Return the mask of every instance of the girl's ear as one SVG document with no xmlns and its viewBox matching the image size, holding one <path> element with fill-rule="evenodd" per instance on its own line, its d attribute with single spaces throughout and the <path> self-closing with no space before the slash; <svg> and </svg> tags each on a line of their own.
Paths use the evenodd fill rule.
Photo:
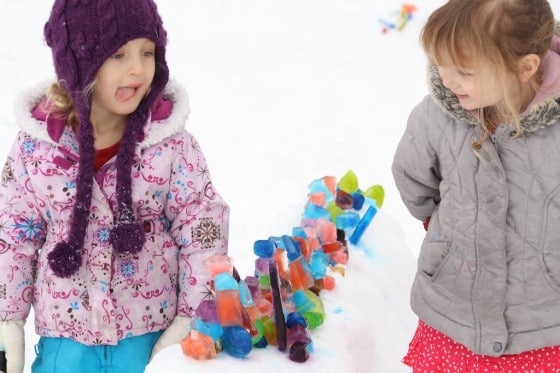
<svg viewBox="0 0 560 373">
<path fill-rule="evenodd" d="M 519 64 L 520 80 L 524 83 L 530 80 L 535 74 L 537 72 L 540 65 L 540 57 L 535 54 L 527 54 L 521 58 Z"/>
</svg>

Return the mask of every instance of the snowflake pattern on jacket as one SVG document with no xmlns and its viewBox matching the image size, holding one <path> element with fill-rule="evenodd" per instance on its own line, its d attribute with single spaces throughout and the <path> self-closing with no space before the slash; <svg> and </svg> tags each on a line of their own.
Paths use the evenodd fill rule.
<svg viewBox="0 0 560 373">
<path fill-rule="evenodd" d="M 47 118 L 39 119 L 32 115 L 34 108 L 42 101 L 46 86 L 42 85 L 23 95 L 17 103 L 17 118 L 22 127 L 4 165 L 0 187 L 0 320 L 25 319 L 34 305 L 36 332 L 43 336 L 71 338 L 86 345 L 115 344 L 121 339 L 164 329 L 176 315 L 192 316 L 199 303 L 208 293 L 210 279 L 203 261 L 214 254 L 227 254 L 229 208 L 213 186 L 205 159 L 195 138 L 183 128 L 189 113 L 187 93 L 180 85 L 171 81 L 158 102 L 173 111 L 162 115 L 155 106 L 152 110 L 152 119 L 144 126 L 144 139 L 137 145 L 132 172 L 132 194 L 136 217 L 142 221 L 146 237 L 145 247 L 137 254 L 120 255 L 112 251 L 109 237 L 116 211 L 116 171 L 113 157 L 97 173 L 93 188 L 93 195 L 83 252 L 83 264 L 77 273 L 67 279 L 56 277 L 48 266 L 46 258 L 55 244 L 67 238 L 76 189 L 78 143 L 75 134 L 67 127 L 53 128 Z"/>
</svg>

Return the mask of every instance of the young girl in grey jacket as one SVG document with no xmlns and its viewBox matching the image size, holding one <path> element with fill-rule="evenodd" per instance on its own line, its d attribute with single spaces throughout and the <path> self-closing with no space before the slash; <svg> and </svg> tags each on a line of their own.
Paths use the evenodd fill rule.
<svg viewBox="0 0 560 373">
<path fill-rule="evenodd" d="M 418 270 L 411 290 L 411 307 L 421 320 L 403 362 L 412 367 L 414 372 L 555 372 L 560 370 L 560 41 L 549 3 L 545 0 L 451 0 L 432 13 L 422 32 L 421 41 L 430 62 L 429 75 L 430 95 L 417 105 L 410 115 L 406 130 L 397 148 L 392 169 L 402 199 L 412 215 L 427 224 L 427 232 L 419 253 Z"/>
</svg>

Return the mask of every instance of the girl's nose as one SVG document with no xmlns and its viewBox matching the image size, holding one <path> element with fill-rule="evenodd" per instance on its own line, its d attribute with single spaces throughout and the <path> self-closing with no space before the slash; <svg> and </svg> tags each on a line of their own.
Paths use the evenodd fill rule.
<svg viewBox="0 0 560 373">
<path fill-rule="evenodd" d="M 144 66 L 142 62 L 141 58 L 137 57 L 131 60 L 131 64 L 129 68 L 130 73 L 134 75 L 141 75 L 144 71 Z"/>
</svg>

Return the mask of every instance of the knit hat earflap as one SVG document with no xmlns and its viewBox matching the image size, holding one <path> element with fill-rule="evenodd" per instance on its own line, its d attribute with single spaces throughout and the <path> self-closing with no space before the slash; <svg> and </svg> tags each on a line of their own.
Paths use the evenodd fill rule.
<svg viewBox="0 0 560 373">
<path fill-rule="evenodd" d="M 117 253 L 138 253 L 145 243 L 144 230 L 141 223 L 137 221 L 132 200 L 132 170 L 137 142 L 141 139 L 144 126 L 149 119 L 151 107 L 168 82 L 169 73 L 165 57 L 167 35 L 153 0 L 55 0 L 50 17 L 44 28 L 45 39 L 52 51 L 55 70 L 61 85 L 71 97 L 79 119 L 78 133 L 79 153 L 79 163 L 76 181 L 76 193 L 69 233 L 66 241 L 59 242 L 48 255 L 49 266 L 58 277 L 69 277 L 78 271 L 82 264 L 82 252 L 90 213 L 93 182 L 95 176 L 93 167 L 95 154 L 93 130 L 90 120 L 92 99 L 90 89 L 102 64 L 124 44 L 138 38 L 147 38 L 155 43 L 156 72 L 150 90 L 139 106 L 128 118 L 116 159 L 117 177 L 117 215 L 110 236 L 110 242 Z"/>
</svg>

